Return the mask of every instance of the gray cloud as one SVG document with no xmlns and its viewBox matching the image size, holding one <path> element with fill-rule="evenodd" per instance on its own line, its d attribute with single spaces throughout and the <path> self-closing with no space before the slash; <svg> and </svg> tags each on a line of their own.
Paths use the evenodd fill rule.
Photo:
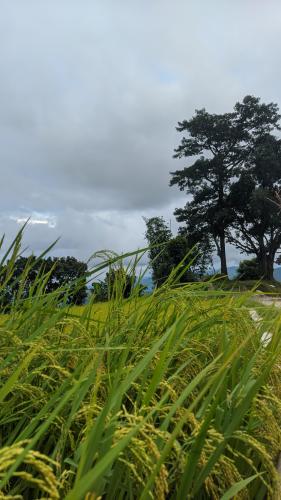
<svg viewBox="0 0 281 500">
<path fill-rule="evenodd" d="M 231 109 L 234 103 L 248 93 L 259 95 L 266 101 L 280 102 L 281 67 L 278 63 L 280 51 L 281 5 L 279 1 L 243 0 L 232 2 L 224 0 L 188 2 L 181 0 L 102 1 L 42 0 L 3 0 L 1 4 L 0 31 L 0 161 L 1 168 L 0 229 L 10 236 L 18 226 L 16 221 L 29 215 L 54 222 L 49 224 L 34 224 L 27 230 L 26 242 L 37 251 L 61 234 L 56 253 L 70 253 L 84 258 L 99 248 L 112 248 L 119 251 L 144 245 L 144 224 L 141 216 L 162 214 L 168 218 L 172 217 L 173 207 L 184 205 L 184 197 L 175 189 L 169 188 L 169 172 L 184 165 L 184 161 L 173 161 L 172 154 L 181 137 L 174 131 L 177 121 L 191 116 L 195 108 L 205 107 L 213 112 L 223 112 Z"/>
</svg>

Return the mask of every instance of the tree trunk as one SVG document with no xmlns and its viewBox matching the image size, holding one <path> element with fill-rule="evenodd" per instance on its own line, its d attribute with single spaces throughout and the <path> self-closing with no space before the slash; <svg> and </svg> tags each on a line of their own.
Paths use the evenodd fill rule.
<svg viewBox="0 0 281 500">
<path fill-rule="evenodd" d="M 266 279 L 267 279 L 267 256 L 265 247 L 263 239 L 263 236 L 260 236 L 259 241 L 259 246 L 260 250 L 259 261 L 260 272 L 261 278 Z"/>
<path fill-rule="evenodd" d="M 272 281 L 273 279 L 273 268 L 275 252 L 270 251 L 273 249 L 267 249 L 264 243 L 263 236 L 259 238 L 259 241 L 260 253 L 258 257 L 260 264 L 261 275 L 263 279 Z"/>
<path fill-rule="evenodd" d="M 221 273 L 225 275 L 227 275 L 227 264 L 226 259 L 225 240 L 225 234 L 224 230 L 223 230 L 220 235 L 220 251 L 221 269 Z"/>
<path fill-rule="evenodd" d="M 220 252 L 221 268 L 221 272 L 223 275 L 227 275 L 226 251 L 225 246 L 225 224 L 224 217 L 225 216 L 221 217 L 220 225 L 221 225 L 219 237 L 220 241 Z M 219 171 L 218 180 L 218 184 L 219 188 L 218 197 L 219 207 L 220 213 L 222 213 L 225 207 L 224 192 L 224 184 L 222 172 L 223 169 Z"/>
<path fill-rule="evenodd" d="M 272 281 L 273 279 L 273 266 L 274 260 L 271 256 L 267 255 L 266 258 L 266 275 L 265 279 L 268 280 Z"/>
<path fill-rule="evenodd" d="M 259 259 L 260 261 L 260 269 L 261 277 L 266 280 L 272 281 L 274 278 L 273 279 L 273 275 L 274 269 L 273 271 L 274 259 L 269 255 L 265 253 L 267 252 L 262 252 Z"/>
</svg>

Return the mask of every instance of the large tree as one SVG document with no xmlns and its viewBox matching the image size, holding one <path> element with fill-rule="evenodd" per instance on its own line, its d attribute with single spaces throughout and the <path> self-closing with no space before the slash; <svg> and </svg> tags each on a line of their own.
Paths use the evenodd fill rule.
<svg viewBox="0 0 281 500">
<path fill-rule="evenodd" d="M 205 234 L 211 236 L 217 248 L 217 252 L 221 262 L 221 272 L 227 275 L 226 248 L 227 234 L 232 222 L 232 212 L 229 200 L 230 189 L 234 181 L 241 173 L 245 166 L 245 161 L 254 148 L 257 138 L 262 137 L 278 127 L 279 116 L 277 104 L 272 103 L 266 104 L 260 103 L 260 99 L 252 96 L 246 96 L 241 103 L 235 104 L 233 113 L 217 114 L 210 114 L 205 109 L 197 110 L 192 118 L 178 123 L 177 131 L 182 132 L 187 132 L 188 136 L 182 138 L 180 145 L 175 150 L 174 158 L 195 158 L 194 163 L 172 173 L 171 185 L 177 185 L 181 190 L 192 196 L 183 209 L 176 209 L 175 214 L 179 221 L 186 221 L 189 226 L 200 225 Z"/>
<path fill-rule="evenodd" d="M 238 179 L 232 185 L 229 199 L 233 213 L 233 219 L 232 226 L 234 230 L 229 235 L 229 240 L 242 252 L 256 255 L 260 276 L 270 280 L 273 280 L 273 267 L 276 254 L 281 244 L 281 218 L 280 209 L 277 198 L 281 185 L 281 141 L 269 133 L 256 139 L 255 146 L 245 162 L 245 168 Z"/>
</svg>

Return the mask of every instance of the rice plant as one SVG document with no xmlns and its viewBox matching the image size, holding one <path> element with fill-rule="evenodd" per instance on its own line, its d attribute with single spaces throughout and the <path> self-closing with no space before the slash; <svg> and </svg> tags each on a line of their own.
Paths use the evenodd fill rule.
<svg viewBox="0 0 281 500">
<path fill-rule="evenodd" d="M 177 286 L 177 278 L 182 271 L 181 265 L 166 283 L 149 297 L 139 299 L 136 293 L 124 302 L 121 282 L 111 300 L 101 309 L 92 300 L 84 307 L 70 307 L 67 302 L 68 286 L 48 295 L 45 290 L 47 278 L 43 269 L 27 297 L 22 295 L 20 285 L 8 310 L 3 307 L 0 319 L 0 498 L 13 499 L 141 499 L 181 499 L 278 498 L 280 489 L 277 465 L 281 448 L 281 393 L 279 385 L 281 370 L 280 316 L 276 314 L 270 324 L 272 339 L 265 347 L 260 341 L 264 326 L 262 320 L 257 328 L 249 313 L 248 306 L 249 294 L 236 294 L 209 289 L 205 282 Z M 21 232 L 3 257 L 0 273 L 0 300 L 5 294 L 13 273 L 13 266 L 21 247 Z M 113 256 L 89 272 L 89 279 L 104 268 L 120 261 Z M 28 270 L 19 279 L 21 286 Z M 132 268 L 140 256 L 136 253 Z"/>
</svg>

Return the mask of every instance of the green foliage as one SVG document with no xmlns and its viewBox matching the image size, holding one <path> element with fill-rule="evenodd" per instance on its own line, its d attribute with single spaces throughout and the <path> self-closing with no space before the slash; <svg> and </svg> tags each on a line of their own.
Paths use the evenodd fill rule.
<svg viewBox="0 0 281 500">
<path fill-rule="evenodd" d="M 186 268 L 179 278 L 179 282 L 183 283 L 196 280 L 198 277 L 203 275 L 210 262 L 210 252 L 200 246 L 197 241 L 191 239 L 185 231 L 181 231 L 177 236 L 173 237 L 171 231 L 168 226 L 163 217 L 154 217 L 149 219 L 145 219 L 146 225 L 146 238 L 150 247 L 149 250 L 149 257 L 152 270 L 152 277 L 155 285 L 159 286 L 165 282 L 173 270 L 181 264 L 185 267 L 187 258 L 190 263 Z"/>
<path fill-rule="evenodd" d="M 229 236 L 229 240 L 240 250 L 248 254 L 255 254 L 260 268 L 260 275 L 269 280 L 273 280 L 273 266 L 276 253 L 281 244 L 281 224 L 280 209 L 277 198 L 281 184 L 281 140 L 277 139 L 271 135 L 265 135 L 255 141 L 255 147 L 245 163 L 246 169 L 232 186 L 229 198 L 233 213 L 233 219 L 232 226 L 234 230 Z"/>
<path fill-rule="evenodd" d="M 262 277 L 261 275 L 261 271 L 257 258 L 252 258 L 254 259 L 240 261 L 239 266 L 237 270 L 237 279 L 240 280 L 258 280 Z"/>
<path fill-rule="evenodd" d="M 171 265 L 169 257 L 169 253 L 167 247 L 168 242 L 172 239 L 172 233 L 163 217 L 154 217 L 149 219 L 145 219 L 146 227 L 146 238 L 150 247 L 149 252 L 149 258 L 152 271 L 152 278 L 155 285 L 159 285 L 165 281 L 169 275 L 171 270 Z"/>
<path fill-rule="evenodd" d="M 45 276 L 44 287 L 45 293 L 51 293 L 65 286 L 69 286 L 68 303 L 76 304 L 78 305 L 83 303 L 86 297 L 86 281 L 87 265 L 73 257 L 36 258 L 33 254 L 29 257 L 18 256 L 13 265 L 13 272 L 9 279 L 10 261 L 3 268 L 0 278 L 0 282 L 5 285 L 2 295 L 1 304 L 9 308 L 11 304 L 19 295 L 23 301 L 41 284 L 41 277 Z M 75 284 L 78 279 L 80 283 L 78 289 Z"/>
<path fill-rule="evenodd" d="M 97 302 L 103 302 L 109 300 L 108 285 L 106 280 L 99 280 L 101 281 L 93 282 L 92 285 L 92 292 Z"/>
<path fill-rule="evenodd" d="M 136 276 L 134 275 L 132 276 L 126 273 L 125 269 L 122 267 L 115 269 L 110 269 L 106 276 L 107 286 L 108 284 L 109 295 L 110 299 L 120 296 L 125 299 L 129 297 L 131 294 L 136 281 Z"/>
<path fill-rule="evenodd" d="M 278 123 L 280 117 L 277 105 L 272 103 L 268 104 L 260 103 L 260 99 L 252 96 L 246 96 L 241 103 L 235 104 L 233 113 L 217 114 L 207 113 L 205 109 L 197 110 L 194 116 L 188 121 L 179 122 L 177 131 L 188 133 L 188 137 L 183 137 L 179 146 L 175 150 L 175 158 L 188 158 L 197 157 L 193 164 L 172 173 L 171 185 L 178 185 L 179 189 L 192 196 L 192 201 L 188 201 L 185 207 L 176 209 L 175 214 L 179 222 L 185 222 L 188 233 L 192 234 L 192 228 L 199 229 L 205 240 L 211 238 L 217 249 L 221 262 L 221 273 L 227 274 L 225 245 L 227 238 L 231 238 L 231 228 L 235 227 L 241 240 L 241 233 L 238 227 L 241 221 L 239 210 L 233 211 L 233 199 L 229 197 L 232 186 L 240 177 L 249 172 L 249 163 L 256 161 L 260 179 L 268 183 L 280 178 L 279 170 L 280 156 L 276 157 L 275 153 L 269 154 L 264 158 L 264 147 L 265 138 L 271 137 L 271 147 L 274 140 L 270 134 L 273 130 L 279 128 Z M 243 187 L 238 180 L 239 193 L 243 198 Z M 264 174 L 264 166 L 267 161 L 267 175 Z M 255 222 L 252 213 L 250 222 Z M 257 148 L 262 145 L 262 150 Z"/>
<path fill-rule="evenodd" d="M 92 291 L 95 297 L 95 301 L 103 301 L 110 300 L 118 296 L 124 298 L 129 298 L 132 293 L 134 287 L 136 282 L 136 276 L 134 275 L 127 274 L 124 268 L 120 267 L 116 269 L 112 268 L 106 273 L 106 278 L 102 281 L 92 283 Z M 139 287 L 139 295 L 141 295 L 145 287 Z"/>
<path fill-rule="evenodd" d="M 149 297 L 140 299 L 134 295 L 124 302 L 117 295 L 108 303 L 102 320 L 97 318 L 97 306 L 90 301 L 85 307 L 60 307 L 59 295 L 67 293 L 67 287 L 47 293 L 44 286 L 47 277 L 43 273 L 38 280 L 37 286 L 27 299 L 28 308 L 14 302 L 10 314 L 0 317 L 0 367 L 1 373 L 0 396 L 0 495 L 4 498 L 40 498 L 76 500 L 95 498 L 141 499 L 190 498 L 278 498 L 279 480 L 275 466 L 280 450 L 281 435 L 280 364 L 281 346 L 280 317 L 260 322 L 258 330 L 246 307 L 248 296 L 205 292 L 204 283 L 190 283 L 179 289 L 166 286 L 158 289 Z M 260 337 L 265 329 L 274 334 L 268 347 L 261 347 Z M 112 259 L 92 269 L 92 278 L 114 263 Z"/>
</svg>

